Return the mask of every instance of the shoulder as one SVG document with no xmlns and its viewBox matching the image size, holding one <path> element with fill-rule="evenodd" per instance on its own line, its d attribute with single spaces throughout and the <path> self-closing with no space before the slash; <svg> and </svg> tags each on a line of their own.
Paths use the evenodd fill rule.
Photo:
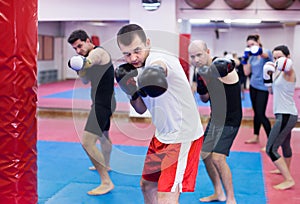
<svg viewBox="0 0 300 204">
<path fill-rule="evenodd" d="M 263 55 L 262 53 L 263 58 L 266 58 L 270 60 L 271 61 L 273 61 L 273 57 L 272 52 L 270 49 L 263 48 Z"/>
<path fill-rule="evenodd" d="M 102 54 L 103 53 L 107 53 L 107 51 L 102 47 L 98 46 L 96 47 L 89 52 L 92 53 L 97 53 Z"/>
<path fill-rule="evenodd" d="M 225 84 L 234 84 L 238 82 L 239 80 L 237 72 L 234 70 L 232 72 L 228 73 L 228 75 L 224 77 L 220 78 L 218 79 Z"/>
</svg>

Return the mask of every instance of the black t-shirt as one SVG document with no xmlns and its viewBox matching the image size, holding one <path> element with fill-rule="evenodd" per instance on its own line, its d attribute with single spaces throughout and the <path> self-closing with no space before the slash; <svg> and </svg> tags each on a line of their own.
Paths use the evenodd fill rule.
<svg viewBox="0 0 300 204">
<path fill-rule="evenodd" d="M 91 82 L 91 97 L 93 104 L 97 103 L 100 105 L 105 106 L 108 108 L 112 107 L 111 106 L 111 102 L 114 92 L 114 68 L 112 63 L 111 60 L 108 64 L 102 65 L 94 65 L 86 70 L 86 76 Z"/>
<path fill-rule="evenodd" d="M 241 101 L 240 86 L 239 82 L 232 84 L 225 84 L 215 78 L 207 80 L 207 84 L 208 90 L 210 96 L 211 116 L 211 122 L 217 125 L 240 126 L 241 121 L 242 117 L 242 106 Z"/>
</svg>

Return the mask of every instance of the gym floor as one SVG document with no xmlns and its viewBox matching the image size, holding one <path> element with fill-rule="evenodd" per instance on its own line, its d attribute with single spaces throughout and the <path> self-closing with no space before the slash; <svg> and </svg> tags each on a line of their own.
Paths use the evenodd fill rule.
<svg viewBox="0 0 300 204">
<path fill-rule="evenodd" d="M 115 189 L 106 195 L 98 196 L 89 196 L 86 192 L 99 184 L 99 178 L 96 172 L 88 169 L 91 164 L 80 144 L 83 129 L 90 104 L 88 85 L 83 85 L 77 80 L 67 80 L 60 82 L 40 85 L 38 91 L 38 186 L 39 204 L 67 204 L 120 203 L 128 204 L 143 203 L 142 194 L 139 187 L 139 180 L 143 162 L 149 140 L 153 134 L 154 128 L 149 119 L 135 118 L 129 118 L 128 115 L 130 106 L 126 97 L 116 85 L 115 89 L 117 102 L 117 109 L 113 116 L 110 134 L 113 146 L 110 175 L 115 185 Z M 277 204 L 288 203 L 293 204 L 300 203 L 300 166 L 296 164 L 300 157 L 300 132 L 299 125 L 294 129 L 292 137 L 293 157 L 291 172 L 296 181 L 296 185 L 291 189 L 283 191 L 274 190 L 272 186 L 282 181 L 282 176 L 269 173 L 274 167 L 268 156 L 261 149 L 266 143 L 266 135 L 261 127 L 260 144 L 245 145 L 244 141 L 252 136 L 252 110 L 248 91 L 246 91 L 243 106 L 244 119 L 227 161 L 232 169 L 234 189 L 238 204 L 261 204 Z M 200 162 L 195 192 L 182 194 L 179 203 L 200 203 L 199 198 L 210 194 L 214 190 L 206 172 L 202 160 Z M 202 119 L 205 128 L 209 111 L 209 106 L 200 102 L 195 96 Z M 270 97 L 267 110 L 267 115 L 273 122 L 274 118 L 272 111 L 272 97 Z M 295 97 L 300 111 L 300 90 L 297 90 Z"/>
</svg>

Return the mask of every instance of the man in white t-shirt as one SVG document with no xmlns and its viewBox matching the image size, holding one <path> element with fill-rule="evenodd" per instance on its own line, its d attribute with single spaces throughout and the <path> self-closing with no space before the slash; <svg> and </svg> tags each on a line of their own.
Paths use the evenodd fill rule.
<svg viewBox="0 0 300 204">
<path fill-rule="evenodd" d="M 115 70 L 115 75 L 120 87 L 128 95 L 131 104 L 137 113 L 143 114 L 147 109 L 151 113 L 152 121 L 156 128 L 155 133 L 150 143 L 145 161 L 141 182 L 141 186 L 144 197 L 145 204 L 168 203 L 178 203 L 180 192 L 193 192 L 194 190 L 203 138 L 203 129 L 198 110 L 189 83 L 177 57 L 150 48 L 150 42 L 141 26 L 134 24 L 129 24 L 122 27 L 117 34 L 117 39 L 118 45 L 127 63 L 120 66 Z M 137 84 L 134 78 L 137 77 Z M 137 69 L 142 69 L 138 73 Z"/>
</svg>

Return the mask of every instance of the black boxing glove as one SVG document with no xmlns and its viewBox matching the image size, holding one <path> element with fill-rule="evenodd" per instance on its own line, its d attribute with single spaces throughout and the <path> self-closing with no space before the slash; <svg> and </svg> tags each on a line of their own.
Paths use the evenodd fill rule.
<svg viewBox="0 0 300 204">
<path fill-rule="evenodd" d="M 234 60 L 225 58 L 216 58 L 212 63 L 211 68 L 212 76 L 217 77 L 224 77 L 228 75 L 228 73 L 229 73 L 233 71 L 235 67 L 235 63 Z"/>
<path fill-rule="evenodd" d="M 157 97 L 163 94 L 167 90 L 168 86 L 168 85 L 165 72 L 163 68 L 157 65 L 153 65 L 155 66 L 149 66 L 144 68 L 143 71 L 139 77 L 138 75 L 138 85 L 140 90 L 151 97 Z"/>
<path fill-rule="evenodd" d="M 209 78 L 213 78 L 224 77 L 228 75 L 228 73 L 232 72 L 233 71 L 235 67 L 235 63 L 234 60 L 225 58 L 215 58 L 210 66 L 205 66 L 199 67 L 199 69 L 197 72 L 198 74 L 206 79 Z"/>
<path fill-rule="evenodd" d="M 133 78 L 136 77 L 138 74 L 138 72 L 136 68 L 132 65 L 128 63 L 121 65 L 115 69 L 115 77 L 121 89 L 129 96 L 131 100 L 135 100 L 139 97 L 138 90 L 135 79 Z"/>
</svg>

